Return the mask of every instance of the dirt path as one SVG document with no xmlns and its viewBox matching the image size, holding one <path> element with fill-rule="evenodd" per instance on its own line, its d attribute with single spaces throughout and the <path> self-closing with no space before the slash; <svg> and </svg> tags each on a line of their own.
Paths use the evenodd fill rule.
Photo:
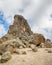
<svg viewBox="0 0 52 65">
<path fill-rule="evenodd" d="M 26 55 L 20 55 L 14 54 L 12 55 L 12 59 L 6 63 L 0 64 L 1 65 L 52 65 L 52 53 L 48 53 L 44 50 L 46 49 L 41 49 L 41 48 L 37 51 L 39 52 L 36 52 L 28 51 Z"/>
</svg>

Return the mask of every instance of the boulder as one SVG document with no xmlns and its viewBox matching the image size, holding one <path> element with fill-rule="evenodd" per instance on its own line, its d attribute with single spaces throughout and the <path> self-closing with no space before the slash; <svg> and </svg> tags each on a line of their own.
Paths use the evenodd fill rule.
<svg viewBox="0 0 52 65">
<path fill-rule="evenodd" d="M 40 46 L 41 43 L 45 43 L 45 39 L 43 35 L 41 34 L 35 33 L 34 35 L 34 39 L 37 46 Z"/>
<path fill-rule="evenodd" d="M 31 47 L 32 51 L 37 52 L 38 50 L 36 46 L 37 45 L 31 44 L 30 49 Z"/>
<path fill-rule="evenodd" d="M 12 55 L 14 52 L 15 48 L 14 47 L 10 45 L 9 47 L 8 45 L 7 51 L 9 51 Z"/>
<path fill-rule="evenodd" d="M 4 53 L 3 54 L 1 57 L 0 63 L 1 61 L 1 63 L 5 63 L 7 61 L 11 59 L 11 53 L 8 51 Z"/>
<path fill-rule="evenodd" d="M 41 43 L 40 46 L 41 48 L 45 48 L 45 43 Z"/>
<path fill-rule="evenodd" d="M 5 52 L 7 51 L 7 45 L 3 44 L 0 44 L 0 55 L 1 55 Z"/>
</svg>

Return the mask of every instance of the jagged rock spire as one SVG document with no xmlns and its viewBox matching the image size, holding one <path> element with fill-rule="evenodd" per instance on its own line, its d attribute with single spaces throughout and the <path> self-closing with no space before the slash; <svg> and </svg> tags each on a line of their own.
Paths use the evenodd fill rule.
<svg viewBox="0 0 52 65">
<path fill-rule="evenodd" d="M 14 21 L 13 25 L 11 25 L 8 32 L 11 33 L 17 33 L 18 36 L 19 33 L 23 33 L 26 32 L 30 34 L 32 34 L 32 32 L 30 26 L 28 24 L 26 19 L 24 19 L 24 17 L 20 15 L 15 15 L 14 17 Z"/>
</svg>

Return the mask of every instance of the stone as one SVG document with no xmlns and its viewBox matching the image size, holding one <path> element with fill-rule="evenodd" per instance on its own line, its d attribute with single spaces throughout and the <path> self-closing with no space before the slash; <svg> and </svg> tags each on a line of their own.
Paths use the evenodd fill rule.
<svg viewBox="0 0 52 65">
<path fill-rule="evenodd" d="M 19 44 L 21 46 L 25 47 L 25 46 L 22 41 L 18 38 L 16 40 Z"/>
<path fill-rule="evenodd" d="M 29 45 L 28 41 L 22 40 L 22 41 L 25 46 L 25 47 L 29 47 Z"/>
<path fill-rule="evenodd" d="M 7 51 L 9 51 L 12 55 L 14 52 L 15 48 L 14 47 L 10 45 L 7 49 Z"/>
<path fill-rule="evenodd" d="M 45 48 L 45 43 L 41 43 L 40 46 L 41 48 Z"/>
<path fill-rule="evenodd" d="M 23 49 L 23 46 L 19 46 L 19 49 Z"/>
<path fill-rule="evenodd" d="M 1 55 L 5 52 L 7 51 L 7 45 L 3 44 L 0 44 L 0 55 Z"/>
<path fill-rule="evenodd" d="M 0 39 L 0 44 L 1 44 L 7 40 L 8 38 L 4 36 Z"/>
<path fill-rule="evenodd" d="M 27 53 L 26 52 L 26 51 L 19 49 L 15 48 L 15 49 L 14 53 L 22 55 Z"/>
<path fill-rule="evenodd" d="M 37 47 L 33 44 L 30 45 L 32 46 L 30 46 L 32 50 L 32 51 L 37 52 L 38 51 Z"/>
<path fill-rule="evenodd" d="M 12 57 L 10 52 L 8 51 L 4 53 L 3 54 L 1 57 L 0 63 L 4 63 L 11 59 L 11 57 Z"/>
</svg>

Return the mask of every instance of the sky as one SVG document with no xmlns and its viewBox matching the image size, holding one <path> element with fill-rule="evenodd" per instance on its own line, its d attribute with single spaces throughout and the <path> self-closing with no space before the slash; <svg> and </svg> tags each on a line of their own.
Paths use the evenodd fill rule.
<svg viewBox="0 0 52 65">
<path fill-rule="evenodd" d="M 32 31 L 35 33 L 39 33 L 44 35 L 46 39 L 47 38 L 48 38 L 52 40 L 52 0 L 0 0 L 0 38 L 6 34 L 9 28 L 9 26 L 13 24 L 13 18 L 15 14 L 19 14 L 23 16 L 24 16 L 25 20 L 26 18 L 30 26 Z"/>
</svg>

